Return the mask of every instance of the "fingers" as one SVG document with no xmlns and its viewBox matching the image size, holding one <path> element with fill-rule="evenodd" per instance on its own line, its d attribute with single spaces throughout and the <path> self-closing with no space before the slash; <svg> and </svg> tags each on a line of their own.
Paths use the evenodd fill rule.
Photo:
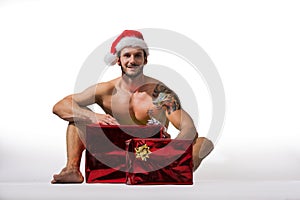
<svg viewBox="0 0 300 200">
<path fill-rule="evenodd" d="M 107 114 L 106 114 L 101 121 L 99 121 L 100 124 L 105 125 L 120 125 L 115 118 L 114 119 L 111 115 Z"/>
<path fill-rule="evenodd" d="M 109 124 L 112 125 L 120 125 L 115 118 L 111 117 L 110 119 L 109 117 Z"/>
</svg>

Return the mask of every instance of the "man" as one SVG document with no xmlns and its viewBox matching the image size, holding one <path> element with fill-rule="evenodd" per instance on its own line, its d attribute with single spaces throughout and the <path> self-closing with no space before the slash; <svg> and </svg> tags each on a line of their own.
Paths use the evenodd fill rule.
<svg viewBox="0 0 300 200">
<path fill-rule="evenodd" d="M 170 121 L 180 132 L 176 138 L 179 139 L 189 139 L 194 140 L 193 147 L 193 157 L 194 171 L 197 169 L 201 162 L 213 149 L 213 145 L 211 141 L 203 137 L 198 138 L 197 132 L 191 117 L 182 108 L 179 99 L 174 92 L 167 87 L 161 82 L 143 74 L 143 68 L 147 64 L 148 48 L 141 33 L 137 31 L 129 30 L 125 30 L 112 44 L 111 51 L 105 58 L 106 64 L 111 65 L 117 64 L 121 67 L 122 73 L 120 77 L 110 81 L 94 85 L 80 93 L 67 96 L 56 104 L 53 108 L 53 113 L 57 115 L 61 118 L 69 122 L 67 129 L 67 163 L 65 168 L 58 174 L 53 176 L 52 183 L 82 183 L 84 179 L 79 169 L 82 153 L 85 148 L 84 140 L 86 124 L 95 123 L 110 125 L 131 125 L 160 124 L 168 127 Z M 107 114 L 100 114 L 93 112 L 86 107 L 94 103 L 98 104 Z"/>
</svg>

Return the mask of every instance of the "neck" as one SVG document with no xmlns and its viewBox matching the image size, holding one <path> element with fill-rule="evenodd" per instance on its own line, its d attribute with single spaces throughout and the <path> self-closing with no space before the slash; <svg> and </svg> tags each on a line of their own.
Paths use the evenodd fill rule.
<svg viewBox="0 0 300 200">
<path fill-rule="evenodd" d="M 143 74 L 141 74 L 135 77 L 128 77 L 127 75 L 123 74 L 122 75 L 119 85 L 121 89 L 122 89 L 131 93 L 135 92 L 137 89 L 138 88 L 145 84 L 145 75 Z"/>
</svg>

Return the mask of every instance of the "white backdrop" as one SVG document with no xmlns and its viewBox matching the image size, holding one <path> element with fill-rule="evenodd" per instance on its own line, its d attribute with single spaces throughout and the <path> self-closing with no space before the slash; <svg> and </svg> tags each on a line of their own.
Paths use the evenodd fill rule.
<svg viewBox="0 0 300 200">
<path fill-rule="evenodd" d="M 212 154 L 208 157 L 195 175 L 195 179 L 210 180 L 218 179 L 259 180 L 300 180 L 299 115 L 300 111 L 299 76 L 300 31 L 299 22 L 300 16 L 298 2 L 289 0 L 273 1 L 262 0 L 258 1 L 155 1 L 148 2 L 134 1 L 85 1 L 65 0 L 41 1 L 33 0 L 21 1 L 15 0 L 9 1 L 0 1 L 0 89 L 1 93 L 0 116 L 0 181 L 25 182 L 50 182 L 52 174 L 59 171 L 65 162 L 65 131 L 66 123 L 51 113 L 52 107 L 59 99 L 73 92 L 76 79 L 81 66 L 90 53 L 104 41 L 126 29 L 155 28 L 169 29 L 183 34 L 198 43 L 207 53 L 216 65 L 224 84 L 226 97 L 226 119 L 222 134 Z M 203 133 L 207 129 L 210 116 L 210 110 L 204 110 L 208 117 L 204 119 Z"/>
</svg>

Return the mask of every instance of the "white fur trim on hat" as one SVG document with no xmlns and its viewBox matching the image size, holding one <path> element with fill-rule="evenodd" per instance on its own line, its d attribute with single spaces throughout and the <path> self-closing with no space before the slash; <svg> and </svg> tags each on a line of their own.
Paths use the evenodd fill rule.
<svg viewBox="0 0 300 200">
<path fill-rule="evenodd" d="M 144 50 L 145 50 L 147 57 L 149 54 L 147 45 L 144 40 L 134 37 L 124 37 L 124 38 L 120 40 L 118 44 L 116 46 L 116 54 L 124 48 L 127 47 L 139 47 Z"/>
<path fill-rule="evenodd" d="M 116 64 L 117 62 L 117 55 L 110 53 L 108 53 L 104 58 L 104 60 L 107 65 L 111 65 L 111 66 Z"/>
</svg>

